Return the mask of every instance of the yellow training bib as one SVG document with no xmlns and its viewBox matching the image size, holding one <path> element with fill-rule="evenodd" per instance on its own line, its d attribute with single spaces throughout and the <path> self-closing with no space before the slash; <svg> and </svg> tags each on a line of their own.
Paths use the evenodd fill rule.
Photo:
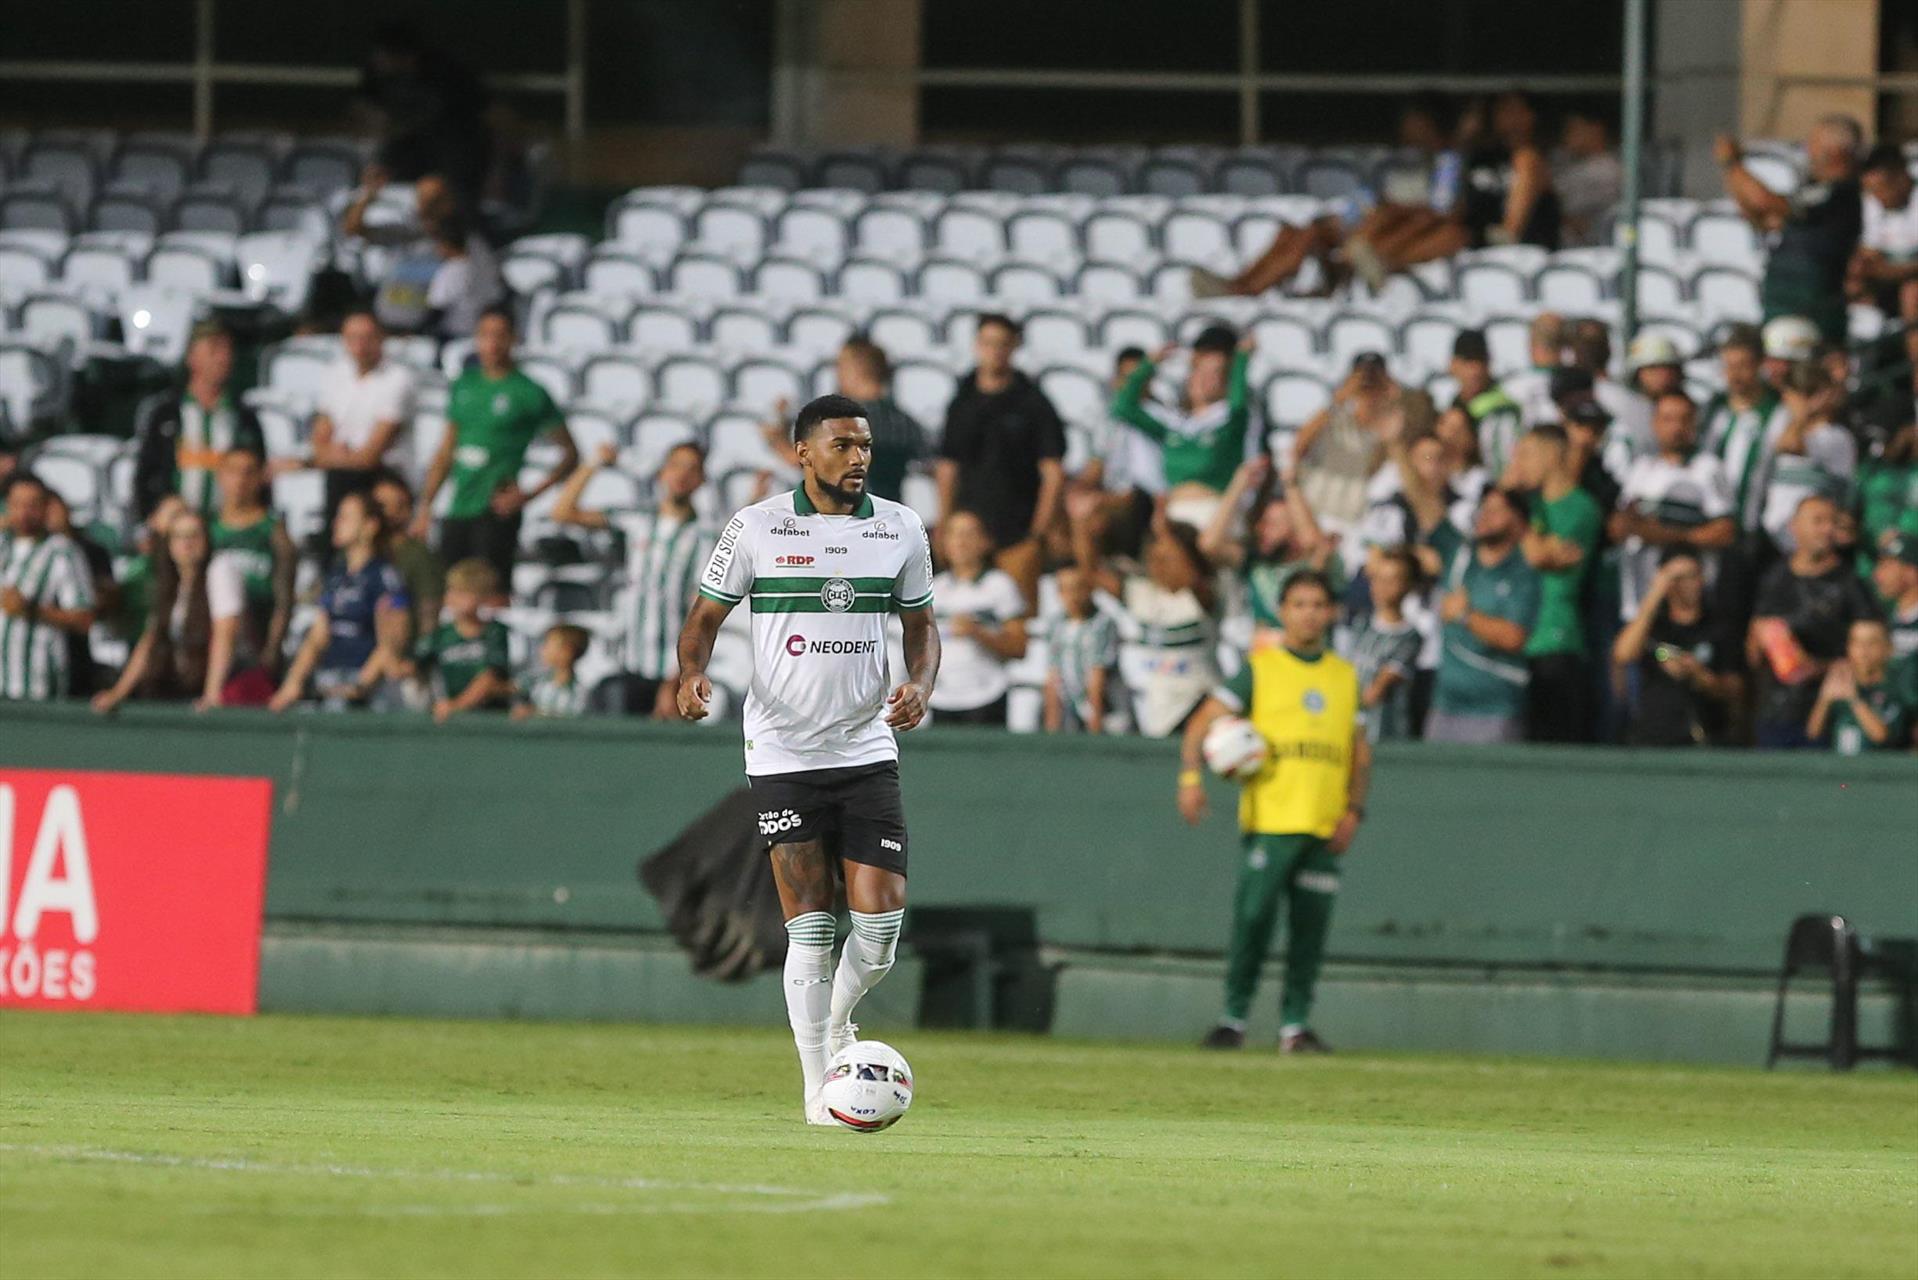
<svg viewBox="0 0 1918 1280">
<path fill-rule="evenodd" d="M 1247 658 L 1253 681 L 1248 717 L 1268 742 L 1270 754 L 1266 767 L 1242 789 L 1241 828 L 1248 833 L 1331 836 L 1346 810 L 1354 740 L 1358 732 L 1359 694 L 1357 674 L 1352 665 L 1329 651 L 1311 660 L 1302 659 L 1281 646 L 1253 651 Z"/>
</svg>

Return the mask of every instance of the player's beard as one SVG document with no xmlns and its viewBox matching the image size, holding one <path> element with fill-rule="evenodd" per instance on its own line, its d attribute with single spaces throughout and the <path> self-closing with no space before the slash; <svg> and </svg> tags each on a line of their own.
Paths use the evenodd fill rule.
<svg viewBox="0 0 1918 1280">
<path fill-rule="evenodd" d="M 815 472 L 813 478 L 815 483 L 821 494 L 837 504 L 855 507 L 865 495 L 865 477 L 861 477 L 856 488 L 849 488 L 842 484 L 831 483 Z"/>
</svg>

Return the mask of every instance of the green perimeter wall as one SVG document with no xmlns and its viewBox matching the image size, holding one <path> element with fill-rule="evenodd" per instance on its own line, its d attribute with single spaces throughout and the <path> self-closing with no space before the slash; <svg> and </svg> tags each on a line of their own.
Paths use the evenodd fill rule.
<svg viewBox="0 0 1918 1280">
<path fill-rule="evenodd" d="M 1366 1042 L 1603 1051 L 1607 1017 L 1576 1010 L 1666 1009 L 1672 1037 L 1697 1024 L 1700 992 L 1737 1007 L 1740 1041 L 1769 1008 L 1753 978 L 1775 971 L 1786 924 L 1803 911 L 1838 911 L 1878 936 L 1918 936 L 1918 760 L 1414 746 L 1381 749 L 1368 822 L 1346 872 L 1322 1008 L 1329 1029 L 1344 998 L 1351 1034 Z M 550 1000 L 525 987 L 504 1004 L 467 994 L 432 998 L 441 1011 L 676 1016 L 733 1006 L 708 983 L 638 1002 L 627 994 L 582 1002 L 577 985 L 691 981 L 643 938 L 661 925 L 633 865 L 741 780 L 736 729 L 593 722 L 519 725 L 477 720 L 439 728 L 413 717 L 183 713 L 138 707 L 106 721 L 74 708 L 0 709 L 0 766 L 267 776 L 275 785 L 264 995 L 276 1007 L 404 1007 L 409 974 L 456 991 L 481 947 L 495 947 L 489 981 L 521 962 L 553 977 Z M 1061 967 L 1055 1025 L 1060 1031 L 1182 1035 L 1209 1019 L 1237 853 L 1231 796 L 1219 785 L 1207 824 L 1187 829 L 1172 810 L 1173 747 L 1159 742 L 999 736 L 948 729 L 909 737 L 901 766 L 913 838 L 912 894 L 915 905 L 1031 907 L 1047 954 Z M 612 950 L 574 963 L 556 955 L 568 945 Z M 373 935 L 351 963 L 339 938 Z"/>
</svg>

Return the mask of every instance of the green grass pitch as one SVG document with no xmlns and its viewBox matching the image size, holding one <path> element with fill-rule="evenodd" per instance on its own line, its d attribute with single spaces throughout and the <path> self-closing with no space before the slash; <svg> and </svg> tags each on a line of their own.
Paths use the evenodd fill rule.
<svg viewBox="0 0 1918 1280">
<path fill-rule="evenodd" d="M 1908 1073 L 1831 1075 L 1349 1054 L 1313 1060 L 998 1037 L 905 1033 L 897 1041 L 916 1067 L 919 1099 L 899 1127 L 876 1136 L 802 1126 L 790 1045 L 783 1031 L 274 1017 L 245 1020 L 16 1013 L 0 1016 L 0 1277 L 489 1276 L 1911 1276 L 1918 1271 L 1918 1085 Z"/>
</svg>

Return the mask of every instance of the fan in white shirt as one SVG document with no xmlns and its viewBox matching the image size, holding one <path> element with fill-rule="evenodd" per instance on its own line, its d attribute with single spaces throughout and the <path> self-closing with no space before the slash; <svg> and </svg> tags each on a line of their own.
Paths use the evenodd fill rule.
<svg viewBox="0 0 1918 1280">
<path fill-rule="evenodd" d="M 1004 725 L 1010 680 L 1006 664 L 1024 656 L 1027 647 L 1026 602 L 1017 582 L 1006 572 L 991 567 L 992 544 L 982 522 L 970 512 L 958 511 L 947 518 L 941 530 L 948 568 L 933 580 L 934 613 L 940 627 L 943 655 L 940 680 L 930 700 L 937 721 Z"/>
<path fill-rule="evenodd" d="M 1823 496 L 1842 506 L 1857 468 L 1857 445 L 1850 431 L 1829 419 L 1844 392 L 1821 365 L 1808 361 L 1792 366 L 1779 388 L 1783 405 L 1773 417 L 1784 421 L 1773 442 L 1761 511 L 1761 525 L 1780 550 L 1788 554 L 1796 548 L 1790 526 L 1800 504 L 1808 497 Z"/>
<path fill-rule="evenodd" d="M 1607 526 L 1611 539 L 1622 544 L 1621 585 L 1621 615 L 1627 622 L 1636 616 L 1666 547 L 1685 546 L 1707 553 L 1730 546 L 1738 535 L 1731 486 L 1722 462 L 1712 453 L 1697 450 L 1697 407 L 1680 391 L 1668 391 L 1655 402 L 1652 427 L 1658 453 L 1635 458 L 1624 482 L 1617 509 Z M 1713 557 L 1706 554 L 1707 572 L 1711 574 Z"/>
<path fill-rule="evenodd" d="M 1910 325 L 1918 324 L 1918 193 L 1902 152 L 1895 145 L 1881 144 L 1869 154 L 1860 178 L 1864 193 L 1860 244 L 1851 265 L 1865 292 L 1883 312 Z M 1907 352 L 1918 361 L 1918 328 L 1908 328 L 1905 337 Z"/>
<path fill-rule="evenodd" d="M 346 359 L 336 368 L 317 398 L 311 445 L 311 465 L 327 473 L 328 509 L 333 509 L 342 493 L 365 487 L 372 472 L 384 466 L 409 475 L 412 463 L 408 426 L 412 415 L 415 380 L 411 369 L 383 360 L 385 331 L 371 311 L 349 312 L 340 329 Z"/>
</svg>

